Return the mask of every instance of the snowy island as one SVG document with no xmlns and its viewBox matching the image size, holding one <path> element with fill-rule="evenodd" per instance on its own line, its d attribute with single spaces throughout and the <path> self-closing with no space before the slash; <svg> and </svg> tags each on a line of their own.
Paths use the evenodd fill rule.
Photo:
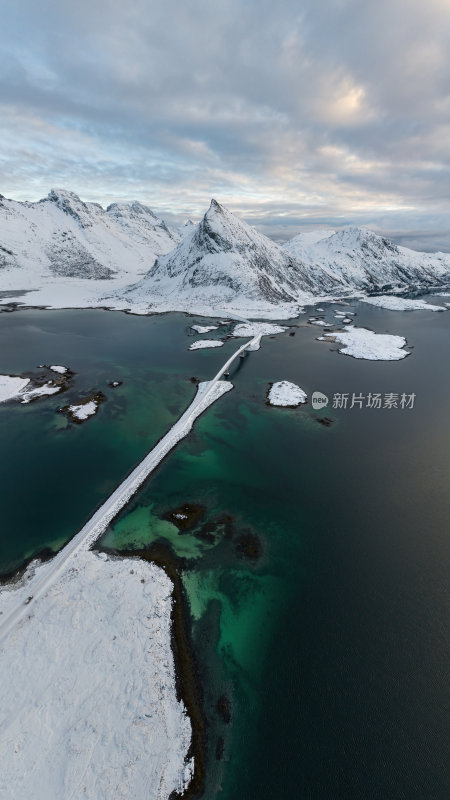
<svg viewBox="0 0 450 800">
<path fill-rule="evenodd" d="M 271 385 L 267 397 L 268 404 L 274 406 L 294 408 L 301 404 L 305 404 L 307 401 L 307 395 L 305 391 L 295 384 L 288 381 L 279 381 Z"/>
</svg>

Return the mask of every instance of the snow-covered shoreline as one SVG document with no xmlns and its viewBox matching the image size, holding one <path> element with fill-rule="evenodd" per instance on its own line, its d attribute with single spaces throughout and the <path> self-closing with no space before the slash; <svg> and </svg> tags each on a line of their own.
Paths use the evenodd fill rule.
<svg viewBox="0 0 450 800">
<path fill-rule="evenodd" d="M 188 349 L 192 351 L 202 349 L 215 348 L 223 346 L 224 342 L 221 340 L 208 340 L 204 339 L 193 342 Z"/>
<path fill-rule="evenodd" d="M 183 704 L 177 699 L 171 640 L 172 583 L 163 570 L 141 559 L 114 559 L 85 550 L 79 553 L 67 571 L 63 572 L 0 646 L 2 723 L 0 731 L 0 796 L 19 800 L 79 797 L 96 800 L 100 797 L 151 797 L 166 800 L 173 790 L 181 790 L 189 781 L 193 765 L 185 760 L 191 738 L 191 726 Z M 32 563 L 19 583 L 4 586 L 0 591 L 0 609 L 5 614 L 19 602 L 26 603 L 34 582 L 51 569 L 52 561 L 37 565 Z"/>
<path fill-rule="evenodd" d="M 60 392 L 67 387 L 67 381 L 60 379 L 56 384 L 52 379 L 44 382 L 34 383 L 32 379 L 28 377 L 5 375 L 0 375 L 0 403 L 16 400 L 23 404 L 27 404 L 41 397 L 50 396 Z"/>
<path fill-rule="evenodd" d="M 400 336 L 388 334 L 378 334 L 365 328 L 357 328 L 347 324 L 343 329 L 324 334 L 317 340 L 322 341 L 337 342 L 342 345 L 338 352 L 357 359 L 389 361 L 402 359 L 409 355 L 409 351 L 403 349 L 406 345 L 406 339 Z"/>
<path fill-rule="evenodd" d="M 424 310 L 438 312 L 446 311 L 446 306 L 432 304 L 417 298 L 406 298 L 395 296 L 374 296 L 372 297 L 365 297 L 361 298 L 361 301 L 367 304 L 389 310 L 398 311 L 403 311 Z"/>
<path fill-rule="evenodd" d="M 0 403 L 19 398 L 27 386 L 31 381 L 27 378 L 23 378 L 18 376 L 4 375 L 0 375 Z"/>
</svg>

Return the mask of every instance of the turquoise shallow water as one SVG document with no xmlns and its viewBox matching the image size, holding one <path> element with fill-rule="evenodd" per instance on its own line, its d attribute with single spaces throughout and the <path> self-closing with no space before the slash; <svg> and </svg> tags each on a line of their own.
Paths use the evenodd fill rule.
<svg viewBox="0 0 450 800">
<path fill-rule="evenodd" d="M 196 654 L 201 670 L 208 727 L 207 798 L 445 798 L 449 790 L 445 768 L 445 597 L 449 508 L 448 402 L 450 386 L 448 369 L 448 314 L 386 312 L 360 304 L 358 321 L 378 331 L 406 335 L 413 354 L 399 363 L 362 362 L 337 354 L 330 345 L 314 341 L 319 332 L 297 319 L 295 333 L 265 340 L 262 349 L 248 357 L 230 377 L 236 387 L 198 421 L 193 432 L 167 459 L 106 534 L 104 546 L 129 549 L 164 539 L 179 557 L 190 608 Z M 195 391 L 189 377 L 208 378 L 236 347 L 234 340 L 220 350 L 187 352 L 189 319 L 182 315 L 142 318 L 104 312 L 26 312 L 0 316 L 1 372 L 30 370 L 40 363 L 66 363 L 77 372 L 67 401 L 99 388 L 108 396 L 97 416 L 84 425 L 61 429 L 60 400 L 51 398 L 29 406 L 0 407 L 4 499 L 1 566 L 4 572 L 20 565 L 25 558 L 45 546 L 61 546 L 185 408 Z M 310 406 L 296 410 L 269 409 L 264 403 L 269 381 L 291 379 L 309 392 L 416 392 L 414 410 L 326 410 L 334 424 L 323 428 Z M 186 502 L 204 505 L 205 516 L 192 531 L 181 533 L 162 516 Z M 232 712 L 228 725 L 216 703 L 225 694 Z M 249 558 L 244 543 L 257 542 L 256 558 Z M 120 389 L 108 389 L 108 380 L 124 380 Z"/>
</svg>

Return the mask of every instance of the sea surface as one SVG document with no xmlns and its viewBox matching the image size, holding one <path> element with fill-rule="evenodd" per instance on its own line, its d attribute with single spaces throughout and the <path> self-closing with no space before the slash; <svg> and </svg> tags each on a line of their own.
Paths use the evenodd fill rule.
<svg viewBox="0 0 450 800">
<path fill-rule="evenodd" d="M 263 338 L 262 349 L 241 359 L 229 378 L 235 386 L 196 422 L 193 432 L 171 453 L 103 537 L 102 547 L 118 549 L 142 548 L 154 542 L 168 542 L 179 564 L 188 601 L 192 637 L 203 688 L 203 706 L 208 725 L 206 800 L 271 800 L 282 797 L 303 800 L 445 800 L 449 795 L 446 710 L 448 543 L 450 515 L 450 369 L 450 313 L 393 312 L 353 302 L 357 325 L 406 336 L 411 355 L 397 363 L 356 360 L 338 353 L 336 345 L 315 341 L 322 331 L 301 315 L 284 335 Z M 8 576 L 44 548 L 60 549 L 80 528 L 94 510 L 176 420 L 196 393 L 192 378 L 209 379 L 242 341 L 231 339 L 220 349 L 189 352 L 192 317 L 180 314 L 140 317 L 115 312 L 26 310 L 0 314 L 0 374 L 35 371 L 38 364 L 67 364 L 75 373 L 69 391 L 28 405 L 0 405 L 1 487 L 0 573 Z M 272 408 L 265 403 L 270 382 L 286 379 L 331 398 L 326 410 Z M 335 393 L 370 393 L 415 394 L 414 408 L 332 408 Z M 107 396 L 96 416 L 81 425 L 70 424 L 57 408 L 101 390 Z M 203 516 L 190 531 L 182 532 L 164 516 L 185 504 L 200 506 Z M 107 383 L 115 379 L 124 383 L 114 390 Z M 327 318 L 333 320 L 332 307 L 324 304 Z M 206 336 L 219 336 L 227 327 Z"/>
</svg>

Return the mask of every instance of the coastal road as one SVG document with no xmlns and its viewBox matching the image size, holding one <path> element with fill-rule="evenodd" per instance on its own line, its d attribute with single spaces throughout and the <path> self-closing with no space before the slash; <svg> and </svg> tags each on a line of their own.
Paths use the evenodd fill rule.
<svg viewBox="0 0 450 800">
<path fill-rule="evenodd" d="M 180 418 L 157 444 L 124 480 L 98 509 L 83 527 L 53 559 L 40 567 L 36 576 L 27 583 L 27 598 L 16 607 L 0 622 L 0 643 L 23 617 L 30 612 L 30 607 L 50 586 L 81 550 L 90 549 L 110 523 L 138 490 L 144 481 L 177 443 L 189 433 L 196 418 L 200 415 L 216 400 L 233 387 L 228 382 L 221 382 L 221 378 L 235 360 L 245 351 L 258 349 L 262 335 L 258 334 L 241 346 L 225 363 L 211 381 L 200 384 L 195 398 Z"/>
</svg>

